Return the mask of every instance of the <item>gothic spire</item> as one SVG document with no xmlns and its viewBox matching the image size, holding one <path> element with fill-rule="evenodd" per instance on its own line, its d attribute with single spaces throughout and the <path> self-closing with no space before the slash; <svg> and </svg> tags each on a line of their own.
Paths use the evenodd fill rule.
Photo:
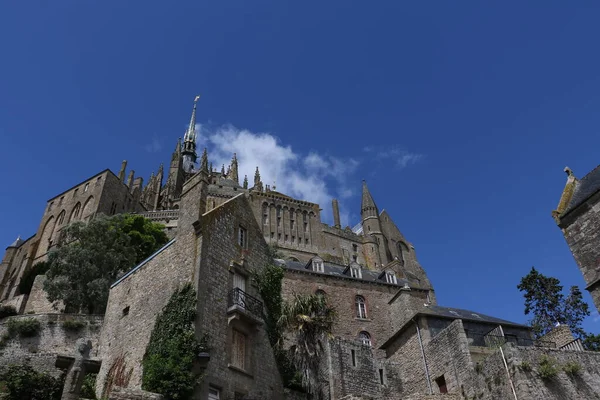
<svg viewBox="0 0 600 400">
<path fill-rule="evenodd" d="M 377 217 L 379 214 L 378 209 L 368 188 L 365 179 L 362 182 L 362 191 L 361 210 L 361 214 L 365 213 L 365 211 L 375 211 L 374 212 L 369 213 Z"/>
<path fill-rule="evenodd" d="M 200 170 L 205 172 L 208 173 L 209 173 L 208 166 L 208 161 L 207 150 L 208 149 L 204 148 L 201 158 L 201 161 Z"/>
<path fill-rule="evenodd" d="M 196 143 L 197 137 L 195 128 L 196 120 L 196 112 L 197 102 L 200 96 L 195 96 L 192 114 L 189 126 L 184 136 L 183 151 L 182 150 L 183 158 L 183 167 L 185 172 L 190 173 L 195 169 L 195 164 L 197 159 L 196 148 Z"/>
<path fill-rule="evenodd" d="M 193 109 L 189 125 L 184 137 L 184 142 L 186 142 L 190 141 L 195 143 L 196 141 L 196 133 L 195 129 L 196 119 L 196 115 L 197 101 L 199 100 L 200 96 L 196 96 L 194 100 Z"/>
<path fill-rule="evenodd" d="M 238 184 L 239 184 L 238 170 L 238 162 L 237 157 L 235 152 L 233 155 L 233 157 L 231 163 L 231 176 L 230 178 Z"/>
</svg>

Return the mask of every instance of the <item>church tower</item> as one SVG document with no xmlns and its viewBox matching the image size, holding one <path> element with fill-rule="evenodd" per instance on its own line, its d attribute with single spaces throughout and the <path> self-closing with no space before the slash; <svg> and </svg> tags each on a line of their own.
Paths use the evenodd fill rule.
<svg viewBox="0 0 600 400">
<path fill-rule="evenodd" d="M 193 109 L 189 126 L 185 134 L 184 139 L 182 154 L 183 158 L 183 168 L 186 173 L 191 173 L 194 171 L 197 158 L 196 148 L 196 144 L 197 136 L 195 128 L 196 120 L 196 112 L 197 102 L 201 96 L 196 96 L 194 100 Z"/>
<path fill-rule="evenodd" d="M 387 239 L 385 237 L 382 231 L 378 208 L 367 186 L 366 181 L 363 180 L 362 187 L 361 212 L 361 223 L 365 237 L 369 235 L 374 238 L 376 244 L 374 244 L 378 251 L 379 261 L 378 269 L 380 269 L 381 265 L 385 265 L 392 260 L 389 254 Z"/>
</svg>

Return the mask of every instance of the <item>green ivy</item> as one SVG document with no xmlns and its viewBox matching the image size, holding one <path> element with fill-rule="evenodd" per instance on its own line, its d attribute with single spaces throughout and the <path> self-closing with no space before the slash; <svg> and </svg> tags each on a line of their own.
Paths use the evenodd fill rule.
<svg viewBox="0 0 600 400">
<path fill-rule="evenodd" d="M 287 352 L 283 350 L 282 346 L 283 340 L 283 334 L 282 329 L 277 325 L 282 313 L 283 303 L 283 299 L 281 291 L 284 274 L 284 269 L 274 264 L 274 259 L 278 255 L 271 247 L 269 250 L 270 263 L 259 271 L 254 270 L 252 275 L 261 297 L 265 305 L 262 318 L 265 322 L 265 326 L 270 343 L 273 349 L 277 364 L 285 386 L 297 390 L 303 390 L 301 383 L 301 377 L 290 360 Z"/>
<path fill-rule="evenodd" d="M 39 321 L 33 318 L 27 318 L 23 319 L 13 319 L 9 320 L 7 324 L 8 332 L 11 337 L 18 335 L 24 337 L 32 337 L 36 335 L 41 329 L 41 325 Z"/>
<path fill-rule="evenodd" d="M 80 398 L 86 399 L 97 400 L 95 393 L 97 374 L 85 374 L 84 381 L 81 388 L 80 394 Z"/>
<path fill-rule="evenodd" d="M 194 325 L 196 314 L 196 292 L 191 284 L 186 284 L 184 287 L 174 293 L 165 307 L 157 317 L 143 361 L 142 389 L 164 395 L 169 400 L 182 400 L 191 399 L 200 376 L 194 367 L 197 356 L 200 352 L 207 351 L 207 340 L 206 335 L 201 341 L 197 341 Z"/>
<path fill-rule="evenodd" d="M 87 324 L 84 321 L 69 319 L 62 321 L 61 325 L 65 330 L 73 332 L 77 332 L 84 328 Z"/>
<path fill-rule="evenodd" d="M 13 366 L 8 367 L 0 373 L 0 387 L 5 394 L 5 400 L 60 400 L 62 389 L 63 384 L 62 379 L 55 378 L 47 374 L 37 372 L 29 366 Z"/>
</svg>

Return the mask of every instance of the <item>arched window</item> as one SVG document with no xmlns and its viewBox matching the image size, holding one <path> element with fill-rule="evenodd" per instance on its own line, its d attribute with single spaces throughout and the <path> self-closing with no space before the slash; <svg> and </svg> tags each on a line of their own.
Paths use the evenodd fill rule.
<svg viewBox="0 0 600 400">
<path fill-rule="evenodd" d="M 365 331 L 361 331 L 359 334 L 359 339 L 362 345 L 369 346 L 369 348 L 372 344 L 371 339 L 371 337 L 369 333 Z"/>
<path fill-rule="evenodd" d="M 59 215 L 58 217 L 57 224 L 59 226 L 63 224 L 66 213 L 64 209 Z"/>
<path fill-rule="evenodd" d="M 405 255 L 408 251 L 408 247 L 402 242 L 400 241 L 398 242 L 397 243 L 398 255 L 398 259 L 401 265 L 404 265 L 405 263 Z"/>
<path fill-rule="evenodd" d="M 71 213 L 68 221 L 69 223 L 78 219 L 79 219 L 80 215 L 81 204 L 82 203 L 78 202 L 73 209 Z"/>
<path fill-rule="evenodd" d="M 365 298 L 359 295 L 357 295 L 355 299 L 356 311 L 357 318 L 367 319 L 367 310 Z"/>
<path fill-rule="evenodd" d="M 86 217 L 90 215 L 92 212 L 93 207 L 94 203 L 94 197 L 92 196 L 90 196 L 86 201 L 84 204 L 81 214 L 82 217 Z"/>
</svg>

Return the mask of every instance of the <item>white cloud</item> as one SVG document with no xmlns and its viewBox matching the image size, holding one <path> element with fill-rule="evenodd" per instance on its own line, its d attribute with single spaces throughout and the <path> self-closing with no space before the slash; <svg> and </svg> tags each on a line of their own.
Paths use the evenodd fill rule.
<svg viewBox="0 0 600 400">
<path fill-rule="evenodd" d="M 390 147 L 380 146 L 368 146 L 363 148 L 363 151 L 379 162 L 391 160 L 395 163 L 396 167 L 401 169 L 406 167 L 411 164 L 414 164 L 423 159 L 424 155 L 416 153 L 412 153 L 400 147 L 394 146 Z"/>
<path fill-rule="evenodd" d="M 151 142 L 145 145 L 144 147 L 146 151 L 150 153 L 154 153 L 159 152 L 162 148 L 162 146 L 157 136 L 155 135 L 154 135 Z"/>
<path fill-rule="evenodd" d="M 256 166 L 259 167 L 262 182 L 287 195 L 319 204 L 324 209 L 320 217 L 326 221 L 331 221 L 331 200 L 336 197 L 344 199 L 360 192 L 360 179 L 351 177 L 359 163 L 352 158 L 342 159 L 315 152 L 304 154 L 293 150 L 291 146 L 282 144 L 272 133 L 257 133 L 227 125 L 215 128 L 197 124 L 199 154 L 202 148 L 207 147 L 209 159 L 213 164 L 213 168 L 219 171 L 224 163 L 226 170 L 234 152 L 238 156 L 240 185 L 245 174 L 248 176 L 249 186 L 253 186 L 253 182 Z M 344 205 L 340 204 L 343 225 L 350 223 L 348 219 L 349 215 Z"/>
</svg>

